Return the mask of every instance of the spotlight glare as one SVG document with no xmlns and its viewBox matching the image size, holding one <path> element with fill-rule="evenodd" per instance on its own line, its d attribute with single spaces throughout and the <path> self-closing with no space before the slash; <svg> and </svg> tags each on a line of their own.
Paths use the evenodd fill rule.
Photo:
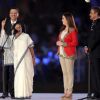
<svg viewBox="0 0 100 100">
<path fill-rule="evenodd" d="M 91 1 L 89 0 L 85 0 L 85 2 L 89 3 Z"/>
</svg>

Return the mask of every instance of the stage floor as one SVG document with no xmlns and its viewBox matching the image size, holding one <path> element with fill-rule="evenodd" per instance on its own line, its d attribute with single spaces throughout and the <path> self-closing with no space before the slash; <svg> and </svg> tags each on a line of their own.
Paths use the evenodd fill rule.
<svg viewBox="0 0 100 100">
<path fill-rule="evenodd" d="M 27 100 L 78 100 L 79 99 L 87 96 L 87 94 L 86 94 L 80 93 L 82 94 L 76 93 L 77 94 L 74 93 L 72 97 L 72 99 L 61 99 L 61 96 L 64 94 L 60 93 L 33 93 L 32 98 L 30 99 L 26 99 Z M 12 99 L 9 97 L 10 98 L 2 99 L 0 97 L 0 100 L 14 100 L 16 99 Z M 0 94 L 1 96 L 1 92 Z M 19 98 L 18 100 L 20 100 Z M 24 99 L 24 100 L 25 100 L 25 99 Z"/>
</svg>

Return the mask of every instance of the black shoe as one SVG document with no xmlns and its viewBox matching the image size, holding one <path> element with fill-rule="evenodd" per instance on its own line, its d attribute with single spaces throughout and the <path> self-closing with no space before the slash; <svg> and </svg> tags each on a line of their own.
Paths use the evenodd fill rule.
<svg viewBox="0 0 100 100">
<path fill-rule="evenodd" d="M 11 97 L 11 99 L 17 99 L 15 97 Z"/>
<path fill-rule="evenodd" d="M 92 99 L 99 99 L 100 97 L 100 95 L 98 94 L 94 94 L 92 97 Z"/>
<path fill-rule="evenodd" d="M 91 99 L 98 99 L 94 96 L 91 96 Z"/>
<path fill-rule="evenodd" d="M 10 99 L 19 99 L 20 100 L 31 99 L 31 96 L 27 97 L 18 97 L 20 98 L 16 97 Z"/>
<path fill-rule="evenodd" d="M 11 95 L 11 99 L 15 99 L 15 98 L 14 94 L 9 94 Z"/>
<path fill-rule="evenodd" d="M 6 98 L 10 96 L 6 95 L 2 94 L 4 95 L 0 96 L 0 98 Z"/>
</svg>

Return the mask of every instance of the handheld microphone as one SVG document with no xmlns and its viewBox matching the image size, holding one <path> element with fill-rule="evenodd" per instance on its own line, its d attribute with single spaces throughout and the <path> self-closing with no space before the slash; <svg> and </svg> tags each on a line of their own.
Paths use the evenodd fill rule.
<svg viewBox="0 0 100 100">
<path fill-rule="evenodd" d="M 19 31 L 15 29 L 13 31 L 13 35 L 17 35 L 15 34 L 19 32 Z"/>
</svg>

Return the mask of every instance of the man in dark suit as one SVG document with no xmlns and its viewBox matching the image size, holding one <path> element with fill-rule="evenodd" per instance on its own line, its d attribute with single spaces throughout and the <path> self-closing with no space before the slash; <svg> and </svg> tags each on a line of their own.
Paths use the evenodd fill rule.
<svg viewBox="0 0 100 100">
<path fill-rule="evenodd" d="M 85 47 L 85 51 L 86 53 L 89 52 L 90 58 L 90 66 L 91 80 L 91 88 L 94 93 L 93 97 L 100 98 L 100 8 L 98 7 L 93 7 L 92 9 L 91 7 L 90 14 L 90 18 L 92 21 L 90 32 L 90 34 L 88 40 L 88 47 Z"/>
<path fill-rule="evenodd" d="M 6 18 L 2 21 L 1 25 L 1 29 L 0 40 L 1 38 L 0 43 L 1 41 L 0 45 L 3 46 L 4 44 L 4 64 L 3 68 L 4 66 L 3 71 L 3 96 L 2 94 L 1 98 L 5 98 L 8 97 L 8 93 L 10 92 L 11 98 L 14 98 L 14 67 L 13 63 L 14 65 L 13 59 L 13 55 L 12 44 L 13 38 L 14 36 L 12 31 L 14 26 L 14 23 L 15 25 L 18 21 L 19 22 L 18 16 L 19 18 L 19 12 L 17 8 L 12 8 L 11 10 L 10 8 L 9 17 L 10 18 Z"/>
</svg>

